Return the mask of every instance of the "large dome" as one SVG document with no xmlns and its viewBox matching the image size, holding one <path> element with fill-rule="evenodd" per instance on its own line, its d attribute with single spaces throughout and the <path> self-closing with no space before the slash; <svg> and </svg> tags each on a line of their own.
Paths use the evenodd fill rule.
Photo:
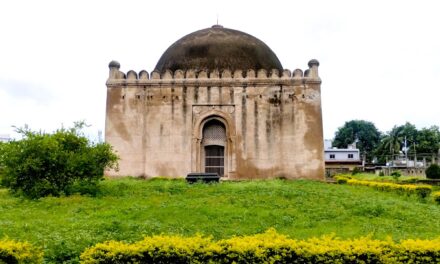
<svg viewBox="0 0 440 264">
<path fill-rule="evenodd" d="M 256 70 L 263 69 L 270 70 L 275 69 L 282 70 L 283 68 L 275 53 L 262 41 L 246 33 L 231 29 L 225 28 L 219 25 L 214 25 L 213 27 L 200 30 L 185 36 L 177 41 L 169 47 L 161 57 L 156 65 L 155 70 L 162 72 L 168 69 L 174 71 L 178 69 L 185 70 L 191 69 L 202 70 L 216 70 L 229 69 L 233 71 L 239 69 L 243 70 L 252 69 Z"/>
</svg>

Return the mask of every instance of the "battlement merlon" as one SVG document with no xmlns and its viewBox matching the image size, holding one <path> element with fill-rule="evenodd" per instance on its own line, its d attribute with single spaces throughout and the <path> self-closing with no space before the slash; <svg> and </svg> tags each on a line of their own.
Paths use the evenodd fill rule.
<svg viewBox="0 0 440 264">
<path fill-rule="evenodd" d="M 276 69 L 269 71 L 262 69 L 256 71 L 252 69 L 246 70 L 236 70 L 233 72 L 228 69 L 222 70 L 221 72 L 217 70 L 211 71 L 190 69 L 185 71 L 179 69 L 174 71 L 168 70 L 163 72 L 153 71 L 150 76 L 146 70 L 139 71 L 139 76 L 135 71 L 131 70 L 126 74 L 120 70 L 120 64 L 116 61 L 109 62 L 109 77 L 107 81 L 107 86 L 110 87 L 124 85 L 124 86 L 147 85 L 177 84 L 190 85 L 198 85 L 202 83 L 205 85 L 230 85 L 253 84 L 260 85 L 269 84 L 276 85 L 280 84 L 285 85 L 293 84 L 310 83 L 320 84 L 321 80 L 318 73 L 319 62 L 315 59 L 308 62 L 309 68 L 303 72 L 301 69 L 295 69 L 292 75 L 290 70 L 286 69 L 281 73 Z"/>
</svg>

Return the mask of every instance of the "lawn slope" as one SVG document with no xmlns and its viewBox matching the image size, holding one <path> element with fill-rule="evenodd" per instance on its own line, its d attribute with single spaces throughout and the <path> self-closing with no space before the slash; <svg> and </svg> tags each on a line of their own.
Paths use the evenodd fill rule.
<svg viewBox="0 0 440 264">
<path fill-rule="evenodd" d="M 279 180 L 265 181 L 223 182 L 219 184 L 196 184 L 190 185 L 181 180 L 151 180 L 122 179 L 102 181 L 102 192 L 96 197 L 75 196 L 58 198 L 50 197 L 34 201 L 13 197 L 4 189 L 0 189 L 0 238 L 7 236 L 11 239 L 28 241 L 43 248 L 47 262 L 59 263 L 70 259 L 74 264 L 81 252 L 87 247 L 99 242 L 112 239 L 130 241 L 140 240 L 144 235 L 161 234 L 177 234 L 189 236 L 199 233 L 212 236 L 216 239 L 240 235 L 260 233 L 272 227 L 280 233 L 300 239 L 334 233 L 341 238 L 349 238 L 370 235 L 374 238 L 384 239 L 389 236 L 396 240 L 408 238 L 425 238 L 430 239 L 440 236 L 440 207 L 429 200 L 421 200 L 416 197 L 407 197 L 392 193 L 384 193 L 367 187 L 340 185 L 309 181 L 285 181 Z"/>
</svg>

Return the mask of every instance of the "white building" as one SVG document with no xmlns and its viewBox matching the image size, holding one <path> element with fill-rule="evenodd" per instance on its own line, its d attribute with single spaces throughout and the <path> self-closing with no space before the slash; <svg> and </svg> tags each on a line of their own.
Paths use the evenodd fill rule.
<svg viewBox="0 0 440 264">
<path fill-rule="evenodd" d="M 329 161 L 331 162 L 335 161 L 339 162 L 356 161 L 361 161 L 359 149 L 343 149 L 334 148 L 330 149 L 326 149 L 325 152 L 325 162 Z"/>
<path fill-rule="evenodd" d="M 325 160 L 326 175 L 329 176 L 339 173 L 351 172 L 356 168 L 362 167 L 362 162 L 359 149 L 356 148 L 356 144 L 354 143 L 350 145 L 345 149 L 341 149 L 332 147 L 332 142 L 329 140 L 325 140 L 324 146 L 325 146 L 324 152 Z"/>
<path fill-rule="evenodd" d="M 6 134 L 0 134 L 0 142 L 7 142 L 11 141 L 10 135 Z"/>
</svg>

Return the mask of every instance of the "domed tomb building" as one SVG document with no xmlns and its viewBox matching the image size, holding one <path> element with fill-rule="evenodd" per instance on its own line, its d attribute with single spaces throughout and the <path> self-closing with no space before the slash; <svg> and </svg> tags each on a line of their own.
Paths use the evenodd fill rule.
<svg viewBox="0 0 440 264">
<path fill-rule="evenodd" d="M 107 171 L 109 176 L 184 177 L 191 172 L 216 172 L 225 179 L 296 178 L 324 179 L 323 138 L 320 88 L 321 82 L 318 73 L 319 62 L 315 60 L 309 61 L 307 70 L 296 69 L 292 72 L 284 68 L 274 52 L 263 42 L 248 34 L 216 25 L 184 36 L 169 47 L 162 56 L 151 74 L 143 70 L 138 73 L 131 70 L 126 73 L 120 71 L 120 64 L 114 60 L 109 64 L 110 72 L 107 82 L 106 141 L 111 144 L 120 156 L 119 171 Z"/>
</svg>

